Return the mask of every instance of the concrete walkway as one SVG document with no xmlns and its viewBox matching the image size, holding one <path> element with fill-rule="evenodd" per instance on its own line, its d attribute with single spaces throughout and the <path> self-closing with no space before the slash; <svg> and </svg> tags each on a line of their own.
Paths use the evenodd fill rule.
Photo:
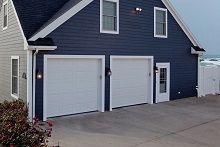
<svg viewBox="0 0 220 147">
<path fill-rule="evenodd" d="M 51 142 L 55 144 L 59 141 L 61 147 L 220 147 L 220 96 L 209 96 L 204 98 L 189 98 L 170 102 L 151 105 L 142 105 L 117 109 L 111 112 L 86 114 L 82 115 L 57 118 L 52 119 L 55 125 Z"/>
</svg>

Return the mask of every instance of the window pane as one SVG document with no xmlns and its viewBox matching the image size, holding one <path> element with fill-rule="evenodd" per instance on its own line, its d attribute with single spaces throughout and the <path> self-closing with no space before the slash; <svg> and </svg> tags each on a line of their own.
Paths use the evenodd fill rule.
<svg viewBox="0 0 220 147">
<path fill-rule="evenodd" d="M 166 12 L 164 11 L 157 10 L 156 13 L 156 21 L 161 23 L 165 23 L 166 21 Z"/>
<path fill-rule="evenodd" d="M 8 22 L 6 21 L 8 21 L 7 18 L 7 13 L 8 9 L 7 11 L 8 8 L 6 3 L 4 6 L 4 12 L 3 23 L 3 27 L 6 27 Z"/>
<path fill-rule="evenodd" d="M 157 10 L 156 11 L 156 35 L 166 35 L 166 28 L 167 30 L 166 25 L 167 25 L 166 22 L 166 12 L 165 11 Z"/>
<path fill-rule="evenodd" d="M 112 30 L 116 31 L 117 29 L 117 18 L 108 16 L 103 16 L 103 29 L 106 30 Z"/>
<path fill-rule="evenodd" d="M 12 94 L 16 94 L 14 95 L 18 94 L 18 78 L 16 77 L 12 77 Z"/>
<path fill-rule="evenodd" d="M 12 76 L 18 76 L 18 60 L 16 59 L 12 59 Z"/>
<path fill-rule="evenodd" d="M 157 23 L 156 26 L 156 34 L 159 35 L 166 35 L 166 24 L 164 23 Z"/>
<path fill-rule="evenodd" d="M 7 15 L 7 10 L 8 12 L 7 8 L 7 4 L 5 4 L 4 7 L 4 16 Z"/>
<path fill-rule="evenodd" d="M 117 31 L 117 4 L 116 2 L 112 2 L 104 0 L 103 1 L 103 23 L 102 21 L 103 25 L 103 29 L 102 27 L 103 30 L 112 31 Z"/>
<path fill-rule="evenodd" d="M 18 71 L 19 73 L 18 68 L 18 59 L 12 59 L 12 94 L 17 95 L 18 93 L 18 77 L 19 79 L 18 75 Z"/>
<path fill-rule="evenodd" d="M 4 16 L 4 22 L 3 27 L 6 27 L 7 25 L 7 16 Z"/>
<path fill-rule="evenodd" d="M 111 2 L 107 1 L 104 0 L 103 5 L 103 15 L 112 16 L 116 16 L 117 15 L 117 11 L 116 13 L 117 10 L 117 7 L 115 2 Z"/>
<path fill-rule="evenodd" d="M 166 93 L 167 91 L 167 69 L 165 68 L 161 68 L 160 71 L 160 93 Z"/>
</svg>

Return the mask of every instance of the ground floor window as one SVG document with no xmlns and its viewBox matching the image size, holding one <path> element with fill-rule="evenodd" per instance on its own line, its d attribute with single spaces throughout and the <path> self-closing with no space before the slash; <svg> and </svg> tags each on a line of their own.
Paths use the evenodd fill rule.
<svg viewBox="0 0 220 147">
<path fill-rule="evenodd" d="M 12 56 L 11 59 L 11 96 L 18 99 L 19 97 L 19 56 Z"/>
</svg>

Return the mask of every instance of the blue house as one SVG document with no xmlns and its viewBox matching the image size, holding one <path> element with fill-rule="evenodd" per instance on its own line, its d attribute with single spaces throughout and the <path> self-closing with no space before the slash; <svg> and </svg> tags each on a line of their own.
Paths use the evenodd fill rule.
<svg viewBox="0 0 220 147">
<path fill-rule="evenodd" d="M 111 111 L 116 108 L 141 104 L 151 104 L 195 96 L 197 95 L 199 55 L 205 51 L 181 19 L 169 0 L 61 0 L 2 0 L 1 5 L 1 15 L 0 22 L 3 26 L 0 30 L 0 95 L 5 98 L 10 99 L 22 99 L 26 101 L 29 107 L 30 117 L 38 117 L 44 120 L 50 117 L 61 116 L 96 111 Z"/>
</svg>

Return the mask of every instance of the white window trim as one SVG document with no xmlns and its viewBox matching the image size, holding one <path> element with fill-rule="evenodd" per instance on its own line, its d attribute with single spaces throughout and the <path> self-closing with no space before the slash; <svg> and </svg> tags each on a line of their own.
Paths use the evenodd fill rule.
<svg viewBox="0 0 220 147">
<path fill-rule="evenodd" d="M 11 96 L 16 99 L 19 99 L 19 78 L 20 74 L 19 76 L 20 67 L 19 69 L 20 65 L 20 61 L 19 56 L 11 56 L 11 77 L 10 75 L 11 79 Z M 17 95 L 13 94 L 12 91 L 12 67 L 13 69 L 12 65 L 12 61 L 13 59 L 17 59 L 18 61 L 18 77 L 17 90 Z"/>
<path fill-rule="evenodd" d="M 168 38 L 168 16 L 167 9 L 164 8 L 154 7 L 154 37 L 159 38 Z M 156 12 L 157 10 L 162 11 L 164 11 L 166 14 L 166 35 L 157 35 L 156 32 Z"/>
<path fill-rule="evenodd" d="M 2 10 L 3 13 L 2 14 L 3 19 L 2 24 L 3 30 L 6 30 L 8 27 L 8 19 L 9 15 L 8 17 L 9 12 L 8 8 L 9 8 L 8 4 L 8 0 L 4 1 L 6 2 L 3 2 L 2 7 L 3 12 Z M 4 7 L 7 3 L 7 26 L 4 27 Z"/>
<path fill-rule="evenodd" d="M 100 33 L 113 34 L 119 34 L 119 0 L 107 0 L 105 1 L 113 2 L 117 3 L 117 31 L 113 31 L 103 30 L 103 0 L 100 0 Z"/>
</svg>

